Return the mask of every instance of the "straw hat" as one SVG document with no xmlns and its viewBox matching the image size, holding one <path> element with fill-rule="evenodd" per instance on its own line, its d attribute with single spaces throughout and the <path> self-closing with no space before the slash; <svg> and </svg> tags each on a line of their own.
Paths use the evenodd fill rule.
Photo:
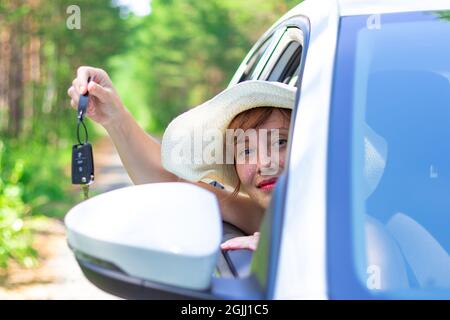
<svg viewBox="0 0 450 320">
<path fill-rule="evenodd" d="M 295 101 L 296 88 L 282 83 L 257 80 L 251 80 L 242 82 L 228 88 L 211 99 L 202 104 L 183 113 L 170 122 L 164 133 L 161 145 L 161 154 L 162 164 L 165 169 L 186 180 L 194 182 L 209 180 L 215 180 L 227 186 L 234 188 L 239 181 L 233 165 L 225 161 L 225 155 L 219 153 L 227 151 L 230 146 L 226 144 L 225 133 L 232 120 L 239 114 L 250 109 L 260 107 L 272 107 L 292 109 Z M 216 159 L 223 159 L 223 161 L 214 161 L 205 154 L 209 154 Z M 212 142 L 213 137 L 219 138 L 222 137 Z M 218 143 L 222 143 L 218 149 Z"/>
</svg>

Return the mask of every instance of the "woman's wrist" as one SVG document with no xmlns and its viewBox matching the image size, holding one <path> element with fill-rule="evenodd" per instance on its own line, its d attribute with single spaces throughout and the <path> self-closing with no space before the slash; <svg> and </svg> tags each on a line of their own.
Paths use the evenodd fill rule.
<svg viewBox="0 0 450 320">
<path fill-rule="evenodd" d="M 124 125 L 130 120 L 131 115 L 128 110 L 124 107 L 121 107 L 114 116 L 111 117 L 109 121 L 103 124 L 103 126 L 110 135 L 114 132 L 118 130 L 122 130 Z"/>
</svg>

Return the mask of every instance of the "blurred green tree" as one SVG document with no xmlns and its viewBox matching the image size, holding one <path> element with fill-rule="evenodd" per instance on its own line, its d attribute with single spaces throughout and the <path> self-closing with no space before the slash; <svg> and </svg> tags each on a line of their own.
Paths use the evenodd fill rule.
<svg viewBox="0 0 450 320">
<path fill-rule="evenodd" d="M 67 167 L 70 160 L 71 142 L 75 140 L 75 112 L 69 108 L 69 101 L 66 92 L 74 77 L 77 67 L 82 64 L 93 64 L 108 69 L 108 59 L 125 51 L 126 25 L 124 20 L 120 18 L 120 8 L 113 7 L 109 0 L 90 1 L 84 0 L 76 1 L 81 10 L 81 29 L 69 30 L 66 25 L 67 7 L 73 3 L 67 0 L 48 1 L 38 0 L 12 0 L 0 2 L 0 192 L 0 268 L 7 266 L 9 260 L 13 259 L 28 266 L 32 264 L 34 252 L 31 246 L 31 235 L 25 223 L 30 216 L 41 214 L 61 217 L 77 200 L 76 196 L 68 191 L 70 186 L 70 178 L 67 174 Z"/>
</svg>

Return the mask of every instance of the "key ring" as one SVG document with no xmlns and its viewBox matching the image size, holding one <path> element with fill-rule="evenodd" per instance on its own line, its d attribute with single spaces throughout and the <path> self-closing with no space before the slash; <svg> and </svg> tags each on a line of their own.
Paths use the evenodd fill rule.
<svg viewBox="0 0 450 320">
<path fill-rule="evenodd" d="M 79 145 L 84 144 L 88 142 L 88 133 L 87 128 L 82 118 L 80 119 L 79 117 L 77 124 L 77 138 Z M 85 139 L 84 143 L 81 142 L 80 137 L 80 123 L 83 126 L 85 135 Z"/>
<path fill-rule="evenodd" d="M 80 95 L 78 105 L 78 109 L 77 120 L 78 118 L 77 127 L 77 138 L 79 145 L 83 144 L 81 141 L 80 136 L 80 123 L 83 127 L 85 135 L 85 139 L 84 144 L 87 143 L 88 141 L 88 133 L 87 128 L 84 122 L 84 114 L 86 113 L 88 106 L 89 98 L 89 93 L 87 92 L 84 94 Z M 88 83 L 89 83 L 91 79 L 89 76 L 88 79 Z M 93 79 L 94 80 L 95 76 Z"/>
</svg>

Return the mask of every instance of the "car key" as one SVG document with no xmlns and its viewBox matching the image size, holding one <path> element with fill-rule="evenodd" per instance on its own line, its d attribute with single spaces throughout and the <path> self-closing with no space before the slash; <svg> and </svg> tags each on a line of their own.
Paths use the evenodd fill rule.
<svg viewBox="0 0 450 320">
<path fill-rule="evenodd" d="M 94 179 L 94 171 L 93 158 L 92 147 L 90 143 L 86 143 L 82 144 L 78 144 L 73 146 L 72 151 L 72 184 L 87 184 L 91 183 Z"/>
<path fill-rule="evenodd" d="M 88 199 L 89 195 L 89 187 L 94 181 L 94 164 L 92 146 L 88 141 L 88 134 L 86 126 L 84 122 L 84 116 L 87 110 L 89 99 L 89 93 L 87 92 L 80 96 L 78 105 L 77 124 L 77 136 L 78 144 L 73 145 L 72 150 L 72 184 L 80 184 L 83 191 L 84 199 Z M 85 140 L 83 143 L 80 139 L 80 124 L 84 128 L 85 136 Z M 90 80 L 88 77 L 88 84 Z"/>
<path fill-rule="evenodd" d="M 83 192 L 84 200 L 87 200 L 89 197 L 89 186 L 91 185 L 87 184 L 85 184 L 81 185 L 81 187 Z"/>
<path fill-rule="evenodd" d="M 93 183 L 94 179 L 94 165 L 92 148 L 91 144 L 86 142 L 86 143 L 74 145 L 72 149 L 72 184 L 78 184 L 82 186 L 83 191 L 85 199 L 89 198 L 88 197 L 89 185 Z"/>
</svg>

